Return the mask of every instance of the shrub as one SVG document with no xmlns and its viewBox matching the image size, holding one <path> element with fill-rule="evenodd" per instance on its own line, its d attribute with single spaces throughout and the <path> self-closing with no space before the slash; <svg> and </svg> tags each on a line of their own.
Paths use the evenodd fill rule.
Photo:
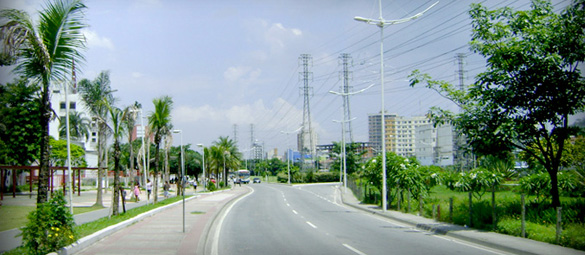
<svg viewBox="0 0 585 255">
<path fill-rule="evenodd" d="M 526 233 L 526 237 L 534 240 L 546 242 L 551 243 L 555 243 L 556 234 L 556 230 L 554 226 L 548 226 L 530 222 L 526 222 L 525 233 Z M 521 220 L 507 217 L 502 219 L 498 222 L 496 232 L 511 235 L 517 236 L 521 236 Z"/>
<path fill-rule="evenodd" d="M 74 242 L 76 238 L 76 236 L 73 230 L 74 222 L 73 217 L 69 210 L 66 206 L 66 202 L 61 191 L 57 191 L 47 203 L 39 204 L 37 208 L 28 215 L 28 222 L 26 226 L 21 229 L 22 233 L 24 247 L 32 254 L 45 254 L 53 252 Z"/>
<path fill-rule="evenodd" d="M 561 241 L 561 245 L 581 250 L 585 250 L 585 235 L 582 233 L 585 233 L 585 224 L 570 224 L 564 229 L 563 229 Z"/>
<path fill-rule="evenodd" d="M 207 186 L 207 189 L 212 192 L 218 189 L 216 188 L 215 184 L 210 182 L 209 184 L 211 184 Z"/>
</svg>

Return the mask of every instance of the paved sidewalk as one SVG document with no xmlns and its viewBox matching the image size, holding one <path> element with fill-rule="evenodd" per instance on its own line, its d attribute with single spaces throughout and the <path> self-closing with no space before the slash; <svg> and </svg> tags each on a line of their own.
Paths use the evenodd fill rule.
<svg viewBox="0 0 585 255">
<path fill-rule="evenodd" d="M 462 240 L 507 252 L 518 254 L 534 254 L 551 255 L 555 254 L 572 255 L 585 255 L 585 252 L 560 246 L 528 239 L 485 231 L 477 230 L 456 225 L 439 222 L 434 220 L 414 215 L 388 210 L 385 213 L 380 206 L 368 204 L 362 204 L 354 195 L 349 188 L 345 193 L 341 187 L 341 194 L 343 203 L 352 207 L 388 218 L 416 228 L 432 232 L 436 234 L 450 236 Z"/>
<path fill-rule="evenodd" d="M 122 223 L 119 227 L 114 226 L 109 230 L 103 230 L 110 233 L 99 233 L 80 239 L 78 243 L 65 249 L 65 254 L 80 254 L 87 255 L 110 254 L 196 254 L 202 235 L 206 233 L 213 220 L 224 205 L 236 198 L 249 192 L 249 188 L 243 186 L 219 192 L 199 194 L 185 203 L 185 230 L 183 234 L 183 210 L 182 201 L 178 202 L 156 211 L 142 215 Z"/>
<path fill-rule="evenodd" d="M 103 200 L 104 209 L 95 210 L 87 213 L 74 215 L 75 223 L 78 225 L 97 220 L 97 219 L 110 216 L 111 210 L 111 205 L 113 194 L 110 189 L 108 192 L 103 194 L 102 200 Z M 0 232 L 0 254 L 18 247 L 22 244 L 22 237 L 18 236 L 21 232 L 19 229 L 13 229 Z M 11 193 L 9 197 L 6 193 L 2 202 L 2 206 L 11 205 L 36 207 L 36 194 L 32 196 L 28 194 L 20 194 L 13 198 Z M 72 197 L 74 207 L 89 207 L 95 204 L 97 192 L 97 190 L 92 190 L 88 191 L 82 191 L 79 197 L 76 192 Z M 138 202 L 134 202 L 134 200 L 130 198 L 130 194 L 128 191 L 126 198 L 131 200 L 126 200 L 126 210 L 141 206 L 146 205 L 147 196 L 146 192 L 142 189 Z M 185 194 L 187 195 L 191 195 L 195 194 L 194 189 L 188 188 Z M 159 194 L 158 201 L 164 200 L 163 196 Z M 152 194 L 148 203 L 152 203 L 154 198 L 153 199 Z M 177 195 L 175 190 L 174 192 L 170 192 L 171 196 Z M 123 209 L 121 203 L 120 205 L 120 213 Z M 67 202 L 69 199 L 68 194 L 66 198 Z"/>
</svg>

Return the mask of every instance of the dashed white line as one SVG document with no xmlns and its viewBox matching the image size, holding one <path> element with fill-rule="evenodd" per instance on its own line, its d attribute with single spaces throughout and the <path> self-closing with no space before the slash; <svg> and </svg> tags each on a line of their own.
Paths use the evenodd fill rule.
<svg viewBox="0 0 585 255">
<path fill-rule="evenodd" d="M 358 250 L 347 244 L 343 244 L 343 246 L 356 253 L 357 254 L 362 255 L 366 255 L 366 254 Z"/>
<path fill-rule="evenodd" d="M 310 222 L 308 221 L 306 221 L 306 223 L 315 229 L 317 229 L 317 226 L 316 226 Z"/>
<path fill-rule="evenodd" d="M 298 215 L 298 212 L 296 210 L 292 210 L 293 213 Z"/>
</svg>

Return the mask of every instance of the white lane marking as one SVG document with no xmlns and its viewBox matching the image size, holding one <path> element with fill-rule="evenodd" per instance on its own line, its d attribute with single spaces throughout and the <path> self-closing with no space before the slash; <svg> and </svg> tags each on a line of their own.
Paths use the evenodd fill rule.
<svg viewBox="0 0 585 255">
<path fill-rule="evenodd" d="M 317 229 L 317 227 L 315 225 L 308 221 L 306 221 L 306 223 L 315 229 Z"/>
<path fill-rule="evenodd" d="M 298 215 L 298 212 L 294 210 L 292 210 L 293 213 Z"/>
<path fill-rule="evenodd" d="M 290 207 L 290 204 L 288 203 L 285 204 L 289 207 Z"/>
<path fill-rule="evenodd" d="M 255 190 L 253 188 L 249 188 L 253 191 L 239 198 L 232 203 L 223 213 L 220 217 L 218 223 L 216 231 L 214 235 L 214 239 L 212 243 L 211 252 L 212 255 L 216 255 L 218 254 L 219 244 L 220 234 L 223 222 L 225 218 L 229 212 L 233 207 L 236 204 L 241 200 L 252 194 Z"/>
<path fill-rule="evenodd" d="M 358 250 L 347 244 L 343 244 L 343 246 L 356 253 L 357 254 L 362 255 L 366 255 L 366 254 Z"/>
<path fill-rule="evenodd" d="M 469 243 L 464 242 L 453 239 L 446 238 L 441 236 L 433 235 L 431 236 L 445 240 L 450 241 L 463 245 L 478 249 L 490 252 L 495 254 L 499 254 L 503 255 L 508 253 L 503 253 L 499 251 L 489 249 L 488 247 L 484 247 L 476 245 Z"/>
</svg>

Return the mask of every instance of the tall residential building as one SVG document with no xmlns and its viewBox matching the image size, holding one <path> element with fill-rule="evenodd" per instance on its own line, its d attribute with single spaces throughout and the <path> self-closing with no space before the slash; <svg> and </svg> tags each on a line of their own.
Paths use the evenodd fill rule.
<svg viewBox="0 0 585 255">
<path fill-rule="evenodd" d="M 447 124 L 435 128 L 432 123 L 416 127 L 416 157 L 422 165 L 430 165 L 445 166 L 454 164 L 454 156 L 456 152 L 455 137 L 452 126 Z"/>
<path fill-rule="evenodd" d="M 425 116 L 405 117 L 387 113 L 384 115 L 385 121 L 385 135 L 386 151 L 392 151 L 399 155 L 407 157 L 415 156 L 416 148 L 416 128 L 423 125 L 429 124 L 430 120 Z M 382 151 L 381 124 L 382 114 L 371 114 L 368 116 L 369 138 L 369 143 L 372 148 L 378 152 Z"/>
</svg>

